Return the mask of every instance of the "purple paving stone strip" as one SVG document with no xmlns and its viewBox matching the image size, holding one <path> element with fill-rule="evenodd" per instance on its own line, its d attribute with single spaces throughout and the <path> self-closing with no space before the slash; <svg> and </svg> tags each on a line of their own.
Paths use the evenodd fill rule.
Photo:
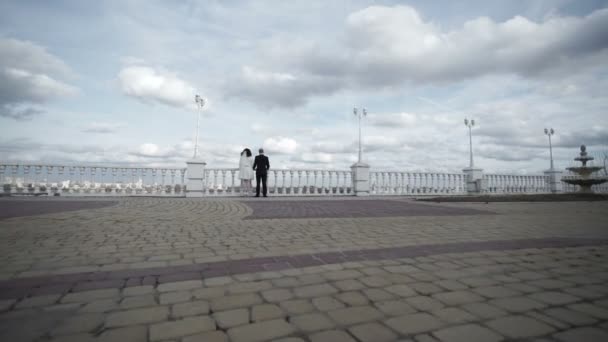
<svg viewBox="0 0 608 342">
<path fill-rule="evenodd" d="M 0 282 L 0 299 L 17 298 L 40 295 L 65 293 L 107 288 L 121 288 L 125 286 L 152 285 L 163 283 L 238 274 L 280 270 L 327 264 L 366 260 L 378 260 L 417 257 L 437 254 L 537 248 L 555 248 L 608 245 L 608 239 L 572 238 L 555 237 L 550 238 L 507 240 L 460 242 L 443 244 L 415 245 L 409 246 L 297 255 L 255 258 L 170 267 L 101 272 L 94 272 L 12 279 Z"/>
<path fill-rule="evenodd" d="M 406 201 L 373 199 L 373 200 L 338 201 L 332 200 L 318 200 L 280 201 L 249 200 L 241 202 L 250 207 L 254 213 L 244 218 L 247 220 L 256 219 L 307 218 L 345 218 L 378 217 L 421 216 L 481 215 L 494 214 L 490 212 L 467 208 L 423 204 Z"/>
<path fill-rule="evenodd" d="M 49 199 L 28 200 L 20 199 L 2 199 L 0 202 L 0 220 L 9 218 L 47 214 L 57 213 L 87 209 L 97 209 L 112 206 L 118 203 L 117 201 L 100 200 L 96 201 L 91 200 L 83 201 L 57 200 L 57 201 Z"/>
<path fill-rule="evenodd" d="M 202 273 L 200 272 L 185 272 L 181 273 L 176 273 L 158 276 L 158 284 L 173 282 L 190 280 L 201 279 L 202 277 Z"/>
</svg>

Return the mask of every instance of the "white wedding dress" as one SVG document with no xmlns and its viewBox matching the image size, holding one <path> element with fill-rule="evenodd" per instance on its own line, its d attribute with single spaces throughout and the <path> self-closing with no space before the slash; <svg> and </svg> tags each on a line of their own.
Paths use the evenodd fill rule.
<svg viewBox="0 0 608 342">
<path fill-rule="evenodd" d="M 245 155 L 241 155 L 239 163 L 239 179 L 252 180 L 254 177 L 254 172 L 252 168 L 253 166 L 253 157 L 248 157 Z"/>
</svg>

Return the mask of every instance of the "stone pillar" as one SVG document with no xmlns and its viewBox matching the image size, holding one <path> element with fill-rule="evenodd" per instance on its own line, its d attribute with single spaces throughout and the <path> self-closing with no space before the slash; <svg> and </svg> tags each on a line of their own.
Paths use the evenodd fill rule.
<svg viewBox="0 0 608 342">
<path fill-rule="evenodd" d="M 562 175 L 562 171 L 554 169 L 550 169 L 543 172 L 546 177 L 546 180 L 548 188 L 551 193 L 557 193 L 562 192 L 563 188 L 562 187 L 561 179 Z"/>
<path fill-rule="evenodd" d="M 485 190 L 486 186 L 485 182 L 483 178 L 483 169 L 477 168 L 464 168 L 463 171 L 466 177 L 467 193 L 473 195 L 482 193 Z"/>
<path fill-rule="evenodd" d="M 353 183 L 353 191 L 355 196 L 368 196 L 370 189 L 369 183 L 370 169 L 369 165 L 361 162 L 357 162 L 351 166 L 352 175 Z"/>
<path fill-rule="evenodd" d="M 204 174 L 206 163 L 200 160 L 188 160 L 187 163 L 187 169 L 186 173 L 187 177 L 186 186 L 186 197 L 203 197 L 204 190 L 203 188 Z"/>
</svg>

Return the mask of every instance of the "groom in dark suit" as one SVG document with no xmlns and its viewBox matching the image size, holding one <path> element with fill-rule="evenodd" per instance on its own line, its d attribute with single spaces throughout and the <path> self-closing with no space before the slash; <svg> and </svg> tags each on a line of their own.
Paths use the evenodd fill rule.
<svg viewBox="0 0 608 342">
<path fill-rule="evenodd" d="M 256 172 L 256 197 L 259 197 L 260 193 L 260 183 L 262 183 L 263 196 L 267 198 L 267 172 L 270 168 L 269 159 L 264 155 L 264 151 L 261 147 L 259 150 L 259 155 L 255 157 L 253 168 Z"/>
</svg>

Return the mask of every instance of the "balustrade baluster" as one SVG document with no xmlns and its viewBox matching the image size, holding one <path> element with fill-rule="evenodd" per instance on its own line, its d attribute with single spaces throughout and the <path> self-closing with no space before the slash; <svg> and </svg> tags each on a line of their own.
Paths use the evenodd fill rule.
<svg viewBox="0 0 608 342">
<path fill-rule="evenodd" d="M 187 169 L 180 169 L 181 180 L 180 189 L 181 194 L 185 195 L 185 190 L 186 185 L 185 180 L 185 176 Z"/>
<path fill-rule="evenodd" d="M 290 179 L 289 190 L 289 194 L 293 196 L 294 195 L 293 178 L 294 173 L 293 170 L 289 170 Z"/>
<path fill-rule="evenodd" d="M 231 185 L 230 190 L 231 188 L 230 194 L 232 195 L 236 195 L 235 188 L 235 179 L 237 170 L 231 170 Z"/>
<path fill-rule="evenodd" d="M 296 194 L 297 196 L 301 196 L 302 194 L 302 172 L 301 170 L 297 170 L 297 181 Z"/>
</svg>

